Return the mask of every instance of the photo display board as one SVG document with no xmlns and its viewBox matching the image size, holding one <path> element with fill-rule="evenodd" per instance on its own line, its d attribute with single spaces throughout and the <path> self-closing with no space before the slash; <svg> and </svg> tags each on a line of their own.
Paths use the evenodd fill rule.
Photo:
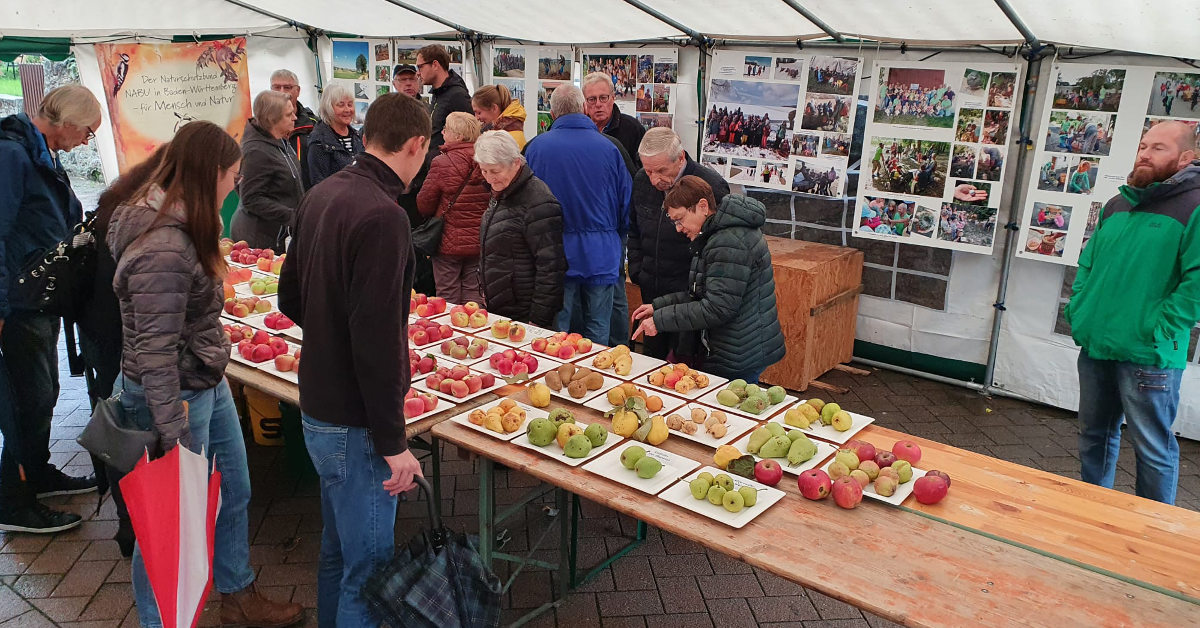
<svg viewBox="0 0 1200 628">
<path fill-rule="evenodd" d="M 355 100 L 355 128 L 361 128 L 369 105 L 377 96 L 392 91 L 391 78 L 394 56 L 391 41 L 386 39 L 332 39 L 332 80 L 343 83 L 351 90 Z"/>
<path fill-rule="evenodd" d="M 715 52 L 712 58 L 701 161 L 721 173 L 728 181 L 744 185 L 838 198 L 845 194 L 849 150 L 854 127 L 861 59 L 818 55 L 805 57 L 744 51 L 724 50 Z"/>
<path fill-rule="evenodd" d="M 1009 141 L 1017 121 L 1014 110 L 1021 70 L 1014 64 L 967 63 L 929 63 L 888 61 L 876 63 L 869 98 L 857 202 L 855 236 L 986 254 L 993 251 Z"/>
<path fill-rule="evenodd" d="M 1018 257 L 1074 266 L 1096 227 L 1105 203 L 1118 193 L 1133 168 L 1141 135 L 1154 125 L 1169 120 L 1180 120 L 1196 129 L 1200 114 L 1200 70 L 1191 69 L 1075 64 L 1056 64 L 1051 71 L 1052 89 L 1046 89 L 1046 103 L 1039 136 L 1035 136 L 1036 156 L 1028 187 L 1029 191 L 1020 222 Z"/>
<path fill-rule="evenodd" d="M 493 46 L 491 57 L 491 82 L 508 88 L 513 97 L 523 103 L 527 113 L 525 133 L 528 140 L 549 129 L 552 121 L 550 114 L 550 96 L 559 85 L 573 82 L 575 50 L 570 47 L 546 47 L 519 45 Z"/>
<path fill-rule="evenodd" d="M 469 92 L 474 93 L 474 88 L 471 79 L 464 70 L 464 48 L 461 42 L 453 41 L 401 40 L 393 40 L 395 56 L 393 65 L 402 64 L 417 65 L 416 57 L 417 51 L 427 45 L 436 44 L 444 46 L 450 56 L 450 65 L 448 69 L 453 71 L 463 78 Z M 428 101 L 432 88 L 428 85 L 423 85 L 422 92 L 425 96 L 425 100 Z M 389 86 L 391 80 L 389 75 Z"/>
<path fill-rule="evenodd" d="M 595 48 L 582 50 L 582 77 L 593 72 L 603 72 L 612 78 L 617 106 L 622 113 L 633 116 L 647 129 L 659 126 L 673 128 L 674 117 L 678 92 L 678 48 Z"/>
</svg>

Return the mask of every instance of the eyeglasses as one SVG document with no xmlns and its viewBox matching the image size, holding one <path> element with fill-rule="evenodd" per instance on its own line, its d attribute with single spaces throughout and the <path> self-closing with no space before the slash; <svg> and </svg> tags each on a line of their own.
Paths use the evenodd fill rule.
<svg viewBox="0 0 1200 628">
<path fill-rule="evenodd" d="M 243 174 L 239 171 L 235 176 L 235 185 L 237 185 L 241 183 L 243 179 Z"/>
<path fill-rule="evenodd" d="M 89 127 L 85 127 L 86 131 L 86 140 L 90 142 L 96 138 L 94 131 Z"/>
<path fill-rule="evenodd" d="M 431 62 L 424 62 L 422 63 L 417 63 L 416 66 L 419 70 L 420 69 L 427 65 L 431 65 L 433 63 Z"/>
<path fill-rule="evenodd" d="M 609 102 L 614 98 L 610 95 L 602 95 L 600 96 L 595 96 L 586 98 L 586 102 L 590 104 L 605 103 Z"/>
</svg>

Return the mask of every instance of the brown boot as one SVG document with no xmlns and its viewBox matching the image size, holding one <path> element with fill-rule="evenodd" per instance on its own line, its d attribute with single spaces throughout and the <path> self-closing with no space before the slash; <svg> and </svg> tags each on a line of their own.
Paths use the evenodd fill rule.
<svg viewBox="0 0 1200 628">
<path fill-rule="evenodd" d="M 293 625 L 303 618 L 304 608 L 298 604 L 274 601 L 264 597 L 257 590 L 255 583 L 236 593 L 222 595 L 221 625 L 226 627 L 249 628 L 279 628 Z"/>
</svg>

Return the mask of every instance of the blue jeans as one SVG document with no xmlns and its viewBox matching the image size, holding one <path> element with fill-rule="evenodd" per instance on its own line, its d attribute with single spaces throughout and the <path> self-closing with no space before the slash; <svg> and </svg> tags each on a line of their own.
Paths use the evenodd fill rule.
<svg viewBox="0 0 1200 628">
<path fill-rule="evenodd" d="M 618 286 L 614 284 L 602 285 L 593 285 L 570 282 L 564 284 L 563 309 L 558 315 L 557 324 L 559 330 L 578 333 L 598 343 L 608 342 L 613 313 L 615 296 Z"/>
<path fill-rule="evenodd" d="M 397 498 L 389 495 L 381 484 L 392 475 L 383 457 L 375 452 L 369 432 L 366 428 L 348 427 L 320 421 L 304 413 L 302 421 L 306 446 L 321 481 L 321 499 L 323 526 L 318 575 L 318 625 L 322 628 L 345 626 L 379 626 L 380 621 L 360 593 L 366 580 L 393 557 Z"/>
<path fill-rule="evenodd" d="M 216 520 L 213 562 L 214 587 L 221 593 L 233 593 L 243 590 L 255 580 L 250 564 L 248 507 L 250 502 L 251 491 L 245 444 L 237 411 L 227 381 L 223 381 L 212 389 L 180 392 L 180 400 L 188 402 L 188 419 L 192 451 L 205 454 L 221 473 L 221 509 Z M 142 558 L 139 546 L 135 545 L 132 567 L 133 589 L 141 626 L 148 628 L 161 627 L 162 623 Z M 116 389 L 122 390 L 121 399 L 125 412 L 134 417 L 137 424 L 148 428 L 152 422 L 142 386 L 122 376 L 118 378 Z"/>
<path fill-rule="evenodd" d="M 1080 430 L 1079 443 L 1082 480 L 1109 488 L 1113 488 L 1121 437 L 1121 425 L 1124 418 L 1132 439 L 1136 460 L 1136 495 L 1169 504 L 1174 504 L 1178 479 L 1179 447 L 1172 429 L 1179 401 L 1182 369 L 1165 369 L 1126 362 L 1092 359 L 1081 349 L 1078 361 L 1080 388 Z"/>
</svg>

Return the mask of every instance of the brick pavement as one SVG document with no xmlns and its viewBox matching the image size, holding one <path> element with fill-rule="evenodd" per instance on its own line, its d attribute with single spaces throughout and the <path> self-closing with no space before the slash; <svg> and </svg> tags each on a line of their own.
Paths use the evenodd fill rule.
<svg viewBox="0 0 1200 628">
<path fill-rule="evenodd" d="M 652 529 L 644 545 L 572 593 L 559 608 L 532 622 L 532 626 L 687 626 L 778 626 L 876 628 L 894 624 L 690 542 Z M 47 626 L 125 627 L 138 625 L 132 603 L 129 560 L 121 558 L 112 537 L 117 522 L 111 498 L 94 515 L 95 495 L 47 499 L 53 505 L 80 513 L 88 519 L 82 527 L 51 537 L 0 533 L 0 628 Z M 873 416 L 883 426 L 1078 479 L 1077 432 L 1072 413 L 1003 398 L 987 399 L 967 390 L 886 371 L 876 371 L 866 378 L 835 372 L 824 380 L 849 387 L 852 392 L 835 398 L 847 409 Z M 249 445 L 254 500 L 251 509 L 251 559 L 265 593 L 316 607 L 315 581 L 321 523 L 316 482 L 294 477 L 282 449 Z M 65 376 L 52 434 L 52 461 L 74 474 L 90 472 L 89 460 L 73 439 L 89 417 L 83 381 Z M 444 451 L 443 510 L 447 524 L 457 529 L 477 530 L 478 496 L 474 465 Z M 585 502 L 582 522 L 579 565 L 593 565 L 623 545 L 635 529 L 635 520 Z M 504 620 L 510 620 L 548 600 L 550 577 L 546 572 L 525 572 L 505 598 Z M 1200 443 L 1181 440 L 1182 462 L 1178 505 L 1200 511 Z M 547 520 L 540 504 L 530 504 L 524 514 L 533 532 L 512 528 L 506 550 L 521 551 Z M 408 538 L 420 528 L 426 517 L 424 503 L 401 503 L 397 526 L 399 538 Z M 515 470 L 498 473 L 498 502 L 506 504 L 535 482 Z M 1133 453 L 1126 446 L 1120 460 L 1117 489 L 1133 492 Z M 200 625 L 214 626 L 219 605 L 210 602 Z M 309 609 L 305 625 L 315 626 L 315 611 Z M 543 552 L 541 558 L 554 559 L 554 552 Z"/>
</svg>

